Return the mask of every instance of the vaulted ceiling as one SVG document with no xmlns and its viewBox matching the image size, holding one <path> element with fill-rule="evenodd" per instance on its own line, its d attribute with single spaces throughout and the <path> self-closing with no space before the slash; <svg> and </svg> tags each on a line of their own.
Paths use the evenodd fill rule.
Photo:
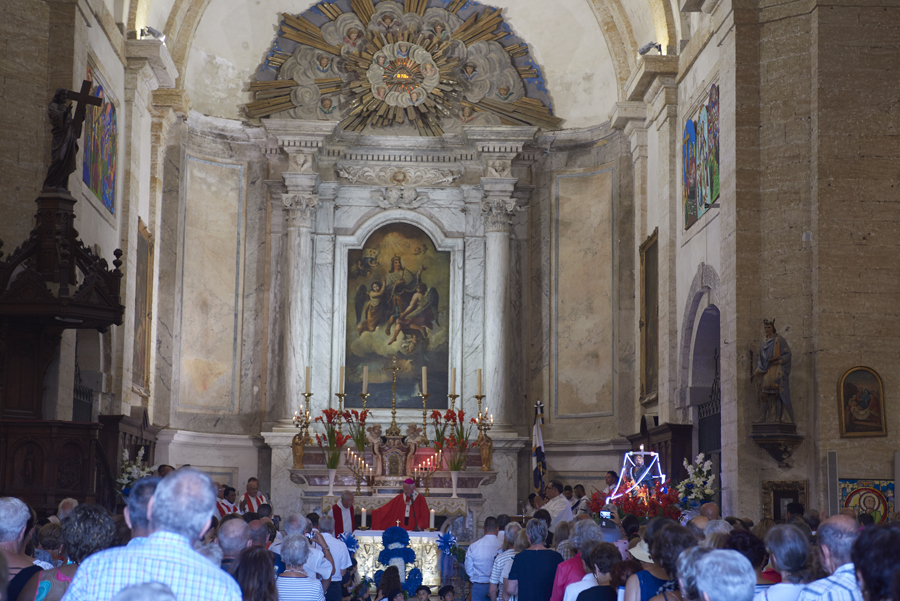
<svg viewBox="0 0 900 601">
<path fill-rule="evenodd" d="M 563 127 L 584 127 L 604 122 L 615 101 L 623 99 L 624 86 L 635 66 L 638 47 L 653 40 L 675 53 L 680 41 L 688 36 L 689 26 L 679 12 L 676 0 L 485 0 L 487 4 L 503 9 L 505 19 L 519 37 L 528 42 L 532 56 L 541 67 L 557 116 L 564 118 Z M 188 92 L 193 110 L 212 116 L 236 119 L 243 118 L 241 105 L 252 99 L 246 85 L 262 63 L 276 33 L 282 12 L 299 13 L 316 3 L 306 0 L 298 3 L 281 0 L 106 0 L 111 10 L 133 31 L 149 25 L 165 33 L 167 45 L 179 70 L 178 87 Z"/>
</svg>

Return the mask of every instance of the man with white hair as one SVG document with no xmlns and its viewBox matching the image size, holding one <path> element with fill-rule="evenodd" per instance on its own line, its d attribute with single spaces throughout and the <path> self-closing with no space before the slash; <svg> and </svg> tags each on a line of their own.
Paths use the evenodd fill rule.
<svg viewBox="0 0 900 601">
<path fill-rule="evenodd" d="M 23 551 L 26 543 L 26 530 L 31 514 L 27 506 L 20 499 L 12 497 L 2 497 L 0 501 L 0 557 L 4 557 L 8 572 L 9 581 L 6 589 L 10 594 L 10 598 L 14 599 L 33 575 L 42 570 L 41 566 L 35 564 L 33 560 L 25 555 Z"/>
<path fill-rule="evenodd" d="M 219 528 L 217 534 L 217 541 L 222 551 L 223 557 L 220 565 L 223 570 L 229 571 L 233 562 L 241 551 L 252 545 L 251 541 L 250 526 L 243 519 L 235 518 L 223 521 Z"/>
<path fill-rule="evenodd" d="M 79 503 L 76 499 L 70 498 L 65 498 L 59 504 L 57 514 L 52 516 L 48 517 L 49 522 L 59 523 L 69 515 Z"/>
<path fill-rule="evenodd" d="M 697 559 L 695 568 L 696 574 L 696 587 L 702 601 L 752 601 L 754 596 L 756 581 L 756 574 L 749 560 L 737 551 L 731 550 L 713 550 Z"/>
<path fill-rule="evenodd" d="M 724 520 L 713 520 L 708 522 L 704 529 L 704 535 L 708 538 L 712 534 L 720 532 L 725 534 L 729 534 L 733 530 L 733 526 Z"/>
<path fill-rule="evenodd" d="M 335 522 L 333 517 L 327 515 L 320 518 L 319 523 L 320 536 L 324 539 L 326 548 L 330 550 L 335 569 L 330 579 L 330 584 L 325 593 L 325 601 L 341 601 L 342 597 L 341 584 L 343 577 L 352 564 L 349 552 L 345 543 L 334 536 Z"/>
<path fill-rule="evenodd" d="M 862 601 L 863 596 L 857 580 L 855 567 L 851 557 L 851 551 L 859 535 L 858 523 L 853 518 L 843 515 L 836 515 L 827 519 L 820 524 L 817 530 L 817 539 L 822 567 L 830 576 L 808 584 L 800 593 L 797 601 Z"/>
<path fill-rule="evenodd" d="M 219 601 L 242 601 L 242 593 L 236 581 L 193 549 L 191 544 L 210 528 L 215 507 L 216 489 L 208 475 L 192 468 L 183 468 L 170 474 L 160 481 L 148 504 L 152 534 L 141 544 L 113 548 L 90 556 L 80 567 L 65 596 L 66 601 L 108 601 L 124 587 L 144 582 L 159 582 L 168 586 L 179 601 L 198 599 L 215 599 Z"/>
<path fill-rule="evenodd" d="M 323 591 L 327 591 L 334 568 L 335 562 L 328 546 L 320 531 L 315 531 L 316 536 L 315 540 L 322 549 L 317 548 L 311 545 L 307 558 L 303 564 L 303 570 L 308 578 L 321 580 Z M 309 526 L 309 520 L 300 514 L 290 514 L 284 523 L 285 539 L 295 535 L 305 536 L 307 530 Z M 286 568 L 280 557 L 276 565 L 276 571 L 281 572 Z"/>
<path fill-rule="evenodd" d="M 334 534 L 336 537 L 346 532 L 352 533 L 355 528 L 354 502 L 355 498 L 351 491 L 346 490 L 341 493 L 341 499 L 329 509 L 328 515 L 332 517 L 335 523 Z"/>
</svg>

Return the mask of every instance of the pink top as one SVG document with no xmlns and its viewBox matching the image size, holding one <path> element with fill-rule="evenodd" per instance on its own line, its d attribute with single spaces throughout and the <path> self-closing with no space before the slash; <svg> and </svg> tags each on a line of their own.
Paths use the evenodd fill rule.
<svg viewBox="0 0 900 601">
<path fill-rule="evenodd" d="M 572 558 L 563 562 L 558 566 L 555 577 L 550 601 L 563 601 L 565 590 L 568 585 L 580 581 L 585 575 L 580 552 Z"/>
</svg>

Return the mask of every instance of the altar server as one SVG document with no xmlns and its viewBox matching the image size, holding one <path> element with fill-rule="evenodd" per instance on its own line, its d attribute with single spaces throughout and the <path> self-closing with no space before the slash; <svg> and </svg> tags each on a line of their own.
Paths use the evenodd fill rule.
<svg viewBox="0 0 900 601">
<path fill-rule="evenodd" d="M 334 535 L 338 537 L 345 532 L 352 533 L 355 528 L 354 500 L 355 500 L 353 493 L 348 490 L 341 492 L 341 499 L 329 509 L 328 515 L 334 519 Z"/>
<path fill-rule="evenodd" d="M 429 509 L 424 497 L 415 492 L 415 482 L 411 479 L 406 479 L 403 484 L 403 492 L 395 497 L 385 505 L 372 511 L 372 530 L 384 530 L 393 526 L 400 526 L 407 530 L 424 530 L 428 528 L 430 519 Z"/>
<path fill-rule="evenodd" d="M 227 515 L 233 513 L 240 513 L 239 508 L 233 503 L 236 499 L 236 489 L 228 486 L 222 486 L 222 498 L 217 498 L 216 505 L 219 519 L 221 519 Z"/>
</svg>

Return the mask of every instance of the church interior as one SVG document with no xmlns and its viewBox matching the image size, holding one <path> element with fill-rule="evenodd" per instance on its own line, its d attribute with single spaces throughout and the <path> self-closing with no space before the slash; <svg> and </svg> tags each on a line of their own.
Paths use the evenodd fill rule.
<svg viewBox="0 0 900 601">
<path fill-rule="evenodd" d="M 0 33 L 0 489 L 50 516 L 64 497 L 115 507 L 123 461 L 195 467 L 241 495 L 252 477 L 280 516 L 330 507 L 343 490 L 355 490 L 357 507 L 375 509 L 412 477 L 434 511 L 472 533 L 487 516 L 521 514 L 535 485 L 536 433 L 549 479 L 602 491 L 628 451 L 653 451 L 665 476 L 677 483 L 699 452 L 712 459 L 721 515 L 782 518 L 786 502 L 836 513 L 873 489 L 888 517 L 900 468 L 900 409 L 891 405 L 900 377 L 900 7 L 856 0 L 302 0 L 4 0 Z"/>
</svg>

